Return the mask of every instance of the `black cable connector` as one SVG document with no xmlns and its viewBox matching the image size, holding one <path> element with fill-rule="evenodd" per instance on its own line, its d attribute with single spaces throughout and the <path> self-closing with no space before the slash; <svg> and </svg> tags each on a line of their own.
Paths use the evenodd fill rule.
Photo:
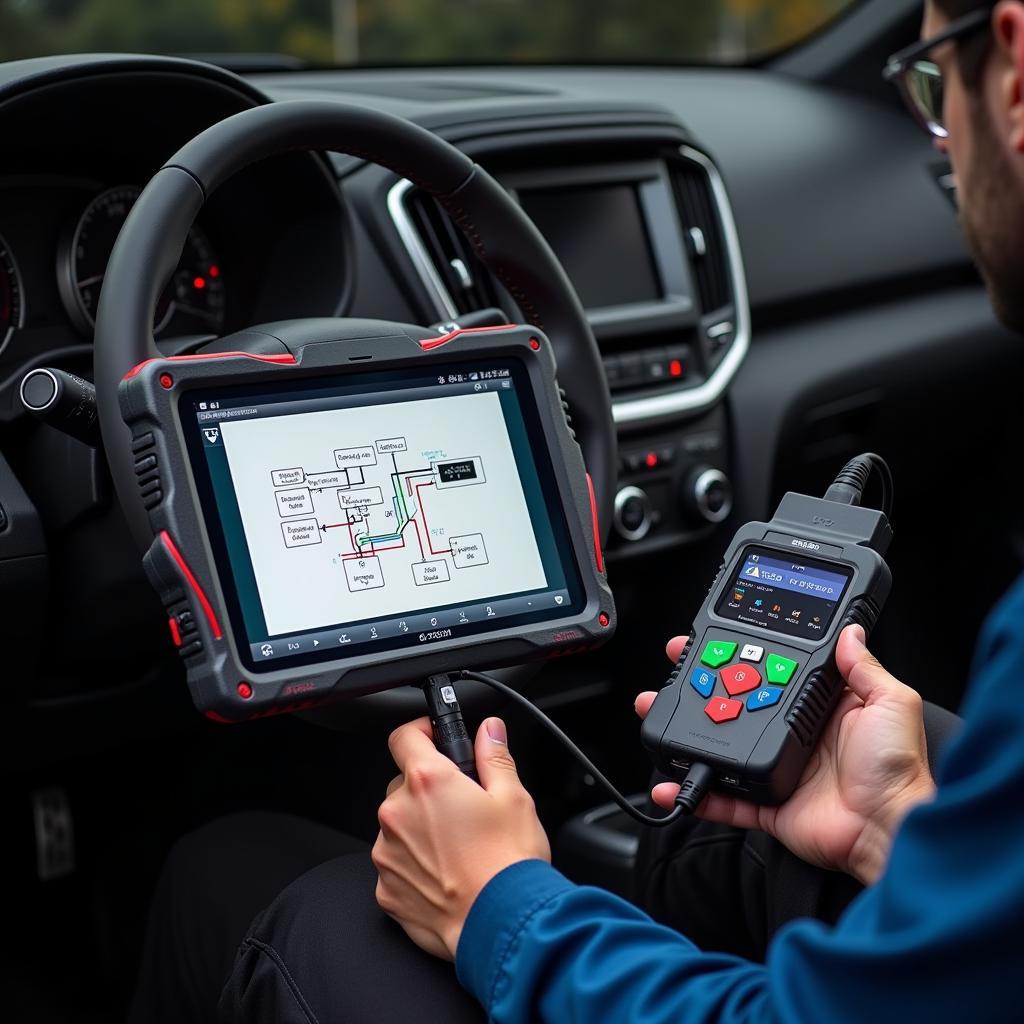
<svg viewBox="0 0 1024 1024">
<path fill-rule="evenodd" d="M 693 815 L 707 794 L 714 779 L 713 769 L 702 763 L 694 763 L 689 770 L 676 797 L 675 802 L 676 807 L 682 809 L 683 816 L 689 816 Z"/>
<path fill-rule="evenodd" d="M 430 677 L 421 685 L 427 702 L 434 742 L 437 749 L 455 763 L 464 774 L 475 782 L 479 782 L 475 762 L 474 744 L 469 735 L 454 688 L 448 674 L 437 674 Z"/>
<path fill-rule="evenodd" d="M 882 493 L 882 510 L 887 518 L 891 520 L 894 488 L 893 476 L 888 465 L 882 457 L 874 453 L 865 453 L 850 460 L 840 472 L 824 495 L 825 500 L 856 506 L 861 504 L 865 488 L 873 472 L 877 472 L 880 478 Z"/>
</svg>

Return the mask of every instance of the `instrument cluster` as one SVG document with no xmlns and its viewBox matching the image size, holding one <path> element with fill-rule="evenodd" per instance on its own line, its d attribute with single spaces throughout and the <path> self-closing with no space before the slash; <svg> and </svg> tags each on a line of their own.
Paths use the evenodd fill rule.
<svg viewBox="0 0 1024 1024">
<path fill-rule="evenodd" d="M 55 223 L 43 215 L 38 221 L 50 228 L 54 245 L 47 246 L 34 233 L 22 257 L 5 238 L 0 220 L 0 349 L 30 321 L 65 321 L 81 338 L 91 340 L 106 267 L 118 235 L 142 189 L 134 184 L 121 184 L 83 195 L 78 189 L 67 213 Z M 190 232 L 177 267 L 159 299 L 153 320 L 156 337 L 218 335 L 224 329 L 228 273 L 210 237 L 199 223 Z M 26 286 L 20 265 L 23 259 L 38 264 L 49 257 L 56 289 L 47 281 L 34 292 Z M 27 280 L 37 284 L 41 275 L 37 266 Z M 56 294 L 60 309 L 40 309 L 38 303 L 52 308 Z M 57 188 L 54 199 L 64 199 L 65 191 Z M 19 210 L 20 219 L 32 211 Z M 36 202 L 47 202 L 36 194 Z"/>
</svg>

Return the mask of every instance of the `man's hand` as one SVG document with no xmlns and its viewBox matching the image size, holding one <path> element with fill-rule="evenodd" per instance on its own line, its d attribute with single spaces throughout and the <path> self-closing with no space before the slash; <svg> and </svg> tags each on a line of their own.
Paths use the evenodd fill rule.
<svg viewBox="0 0 1024 1024">
<path fill-rule="evenodd" d="M 848 687 L 806 768 L 796 792 L 780 807 L 767 807 L 715 793 L 710 794 L 697 813 L 706 820 L 768 832 L 806 862 L 852 874 L 867 885 L 875 882 L 883 870 L 895 831 L 910 808 L 933 797 L 935 787 L 928 766 L 921 697 L 885 671 L 864 645 L 865 633 L 858 625 L 843 630 L 837 649 L 837 664 Z M 679 785 L 665 782 L 652 790 L 653 801 L 670 810 Z M 644 692 L 635 701 L 638 714 L 645 718 L 657 694 Z M 687 639 L 680 637 L 670 641 L 667 651 L 672 662 L 677 660 Z"/>
<path fill-rule="evenodd" d="M 520 782 L 514 762 L 508 751 L 505 724 L 494 717 L 482 723 L 474 743 L 480 786 L 463 775 L 452 762 L 437 751 L 432 742 L 429 720 L 424 718 L 397 729 L 389 739 L 390 750 L 401 773 L 388 787 L 388 794 L 378 813 L 381 830 L 371 855 L 379 874 L 376 895 L 380 907 L 396 920 L 420 947 L 441 958 L 454 959 L 459 937 L 472 904 L 485 885 L 504 868 L 526 859 L 550 860 L 550 844 L 535 812 L 533 800 Z"/>
</svg>

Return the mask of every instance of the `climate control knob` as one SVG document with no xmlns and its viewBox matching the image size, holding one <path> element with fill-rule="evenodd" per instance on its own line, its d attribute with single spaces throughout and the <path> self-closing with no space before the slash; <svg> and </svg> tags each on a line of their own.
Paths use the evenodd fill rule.
<svg viewBox="0 0 1024 1024">
<path fill-rule="evenodd" d="M 688 475 L 684 488 L 684 502 L 690 515 L 701 519 L 708 523 L 717 524 L 727 519 L 733 508 L 733 490 L 729 478 L 720 470 L 707 466 L 699 466 Z"/>
<path fill-rule="evenodd" d="M 626 541 L 640 541 L 649 533 L 653 522 L 651 502 L 646 492 L 636 486 L 629 486 L 621 489 L 617 494 L 614 505 L 614 524 L 617 534 Z"/>
</svg>

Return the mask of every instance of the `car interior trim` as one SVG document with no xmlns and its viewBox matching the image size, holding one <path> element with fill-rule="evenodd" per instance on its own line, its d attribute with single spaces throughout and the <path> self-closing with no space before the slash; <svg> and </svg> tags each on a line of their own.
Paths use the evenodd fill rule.
<svg viewBox="0 0 1024 1024">
<path fill-rule="evenodd" d="M 396 230 L 436 313 L 444 320 L 457 321 L 458 311 L 451 297 L 442 282 L 414 226 L 405 206 L 405 196 L 414 187 L 410 179 L 400 179 L 387 193 L 387 208 Z"/>
<path fill-rule="evenodd" d="M 684 144 L 678 149 L 683 158 L 699 165 L 706 173 L 714 196 L 724 240 L 736 313 L 734 341 L 721 361 L 705 382 L 696 387 L 632 399 L 621 399 L 612 403 L 616 424 L 633 424 L 698 412 L 715 404 L 721 399 L 746 357 L 751 340 L 751 320 L 745 274 L 737 229 L 724 183 L 716 166 L 704 153 Z"/>
<path fill-rule="evenodd" d="M 748 295 L 737 230 L 723 180 L 714 163 L 704 153 L 684 144 L 678 148 L 683 158 L 700 166 L 707 175 L 717 208 L 726 250 L 726 256 L 736 311 L 735 338 L 727 353 L 706 381 L 698 386 L 655 395 L 613 401 L 613 414 L 616 424 L 633 424 L 677 417 L 701 411 L 717 403 L 722 397 L 742 363 L 749 348 L 751 329 Z M 458 309 L 440 277 L 407 210 L 405 200 L 414 183 L 407 179 L 400 179 L 387 192 L 387 206 L 390 217 L 436 315 L 450 321 L 458 321 Z M 601 321 L 603 314 L 588 313 L 588 319 Z"/>
</svg>

